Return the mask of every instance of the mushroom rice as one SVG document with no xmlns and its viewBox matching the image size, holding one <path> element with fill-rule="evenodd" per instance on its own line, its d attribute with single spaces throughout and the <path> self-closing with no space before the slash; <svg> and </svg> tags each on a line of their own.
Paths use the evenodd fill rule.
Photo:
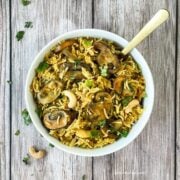
<svg viewBox="0 0 180 180">
<path fill-rule="evenodd" d="M 60 42 L 47 53 L 42 61 L 37 68 L 35 77 L 34 77 L 30 88 L 37 106 L 36 110 L 43 124 L 48 130 L 50 135 L 54 137 L 64 144 L 70 146 L 75 146 L 83 148 L 98 148 L 114 142 L 120 138 L 127 136 L 133 125 L 139 118 L 143 111 L 143 100 L 145 96 L 145 81 L 140 68 L 130 55 L 124 57 L 121 53 L 121 48 L 115 43 L 102 39 L 82 37 L 80 38 L 70 39 Z"/>
</svg>

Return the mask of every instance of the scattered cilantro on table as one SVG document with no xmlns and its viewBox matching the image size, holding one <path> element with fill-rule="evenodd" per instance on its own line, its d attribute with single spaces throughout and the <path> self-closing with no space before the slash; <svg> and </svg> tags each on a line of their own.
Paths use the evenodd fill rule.
<svg viewBox="0 0 180 180">
<path fill-rule="evenodd" d="M 20 134 L 20 130 L 17 130 L 15 133 L 16 137 L 17 136 Z"/>
<path fill-rule="evenodd" d="M 24 120 L 25 125 L 27 125 L 27 126 L 32 123 L 30 116 L 27 110 L 28 109 L 24 109 L 21 114 Z"/>
<path fill-rule="evenodd" d="M 27 21 L 26 23 L 25 21 L 25 26 L 23 27 L 28 28 L 32 28 L 33 27 L 33 23 L 31 21 Z"/>
<path fill-rule="evenodd" d="M 27 154 L 28 155 L 24 157 L 22 161 L 27 165 L 31 162 L 28 161 L 30 160 L 30 156 Z"/>
<path fill-rule="evenodd" d="M 21 3 L 25 6 L 29 5 L 31 2 L 32 1 L 26 0 L 21 0 Z"/>
<path fill-rule="evenodd" d="M 19 31 L 18 33 L 17 31 L 16 37 L 17 41 L 19 41 L 23 39 L 25 32 L 26 31 Z"/>
</svg>

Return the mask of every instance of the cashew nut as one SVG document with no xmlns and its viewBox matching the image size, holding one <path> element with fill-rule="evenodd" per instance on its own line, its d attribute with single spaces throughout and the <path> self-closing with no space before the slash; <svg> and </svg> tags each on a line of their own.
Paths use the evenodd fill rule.
<svg viewBox="0 0 180 180">
<path fill-rule="evenodd" d="M 76 105 L 77 100 L 75 95 L 69 90 L 65 90 L 64 89 L 63 94 L 69 98 L 68 108 L 69 107 L 70 108 L 74 108 Z"/>
<path fill-rule="evenodd" d="M 132 109 L 138 105 L 139 105 L 139 101 L 136 99 L 133 100 L 128 104 L 129 105 L 124 108 L 126 114 L 130 113 L 131 111 L 132 113 Z"/>
<path fill-rule="evenodd" d="M 112 122 L 113 127 L 118 130 L 119 128 L 120 130 L 120 126 L 121 127 L 123 123 L 122 124 L 122 120 L 118 119 L 120 120 L 116 120 Z"/>
<path fill-rule="evenodd" d="M 77 130 L 76 135 L 77 136 L 81 138 L 89 138 L 91 135 L 89 130 L 85 130 L 81 129 L 79 130 Z"/>
<path fill-rule="evenodd" d="M 33 146 L 29 148 L 29 153 L 32 157 L 36 159 L 40 159 L 44 157 L 46 153 L 45 150 L 41 150 L 37 151 Z"/>
</svg>

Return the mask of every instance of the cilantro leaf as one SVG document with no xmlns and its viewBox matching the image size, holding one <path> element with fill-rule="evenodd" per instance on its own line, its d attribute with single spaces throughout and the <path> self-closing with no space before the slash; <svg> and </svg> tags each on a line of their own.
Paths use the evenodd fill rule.
<svg viewBox="0 0 180 180">
<path fill-rule="evenodd" d="M 110 129 L 111 133 L 112 133 L 118 136 L 119 137 L 127 137 L 127 136 L 129 132 L 128 130 L 118 130 L 113 127 L 110 127 Z"/>
<path fill-rule="evenodd" d="M 27 21 L 26 23 L 25 21 L 25 26 L 23 27 L 28 28 L 32 28 L 33 26 L 32 22 L 31 21 Z"/>
<path fill-rule="evenodd" d="M 17 130 L 15 133 L 16 137 L 17 136 L 20 134 L 20 130 Z"/>
<path fill-rule="evenodd" d="M 49 144 L 50 147 L 54 147 L 54 145 L 50 143 Z"/>
<path fill-rule="evenodd" d="M 99 136 L 99 131 L 95 129 L 94 129 L 90 131 L 91 137 L 91 138 L 95 138 Z"/>
<path fill-rule="evenodd" d="M 38 106 L 35 110 L 35 111 L 40 118 L 42 115 L 42 109 L 39 107 Z"/>
<path fill-rule="evenodd" d="M 74 68 L 72 69 L 76 70 L 77 70 L 77 69 L 81 62 L 81 60 L 75 60 L 74 64 Z"/>
<path fill-rule="evenodd" d="M 99 67 L 101 72 L 101 76 L 106 77 L 108 76 L 108 67 L 106 66 L 102 67 Z"/>
<path fill-rule="evenodd" d="M 106 120 L 103 120 L 99 121 L 98 125 L 102 128 L 106 125 Z"/>
<path fill-rule="evenodd" d="M 31 2 L 32 1 L 26 0 L 21 0 L 22 4 L 25 6 L 29 5 Z"/>
<path fill-rule="evenodd" d="M 111 133 L 116 134 L 117 134 L 117 130 L 112 126 L 109 128 Z"/>
<path fill-rule="evenodd" d="M 21 41 L 19 40 L 23 39 L 25 32 L 23 31 L 19 31 L 18 33 L 17 31 L 16 37 L 17 41 Z"/>
<path fill-rule="evenodd" d="M 124 107 L 125 107 L 132 101 L 133 97 L 132 96 L 129 96 L 125 97 L 125 98 L 121 100 L 121 102 L 123 106 Z"/>
<path fill-rule="evenodd" d="M 127 137 L 127 136 L 129 132 L 128 130 L 122 130 L 120 133 L 122 137 Z"/>
<path fill-rule="evenodd" d="M 12 81 L 8 80 L 6 81 L 8 84 L 12 84 Z"/>
<path fill-rule="evenodd" d="M 84 47 L 87 48 L 91 46 L 92 46 L 92 41 L 85 39 L 84 38 L 83 42 L 82 42 Z"/>
<path fill-rule="evenodd" d="M 92 79 L 88 79 L 85 81 L 85 85 L 90 88 L 93 87 L 94 84 Z"/>
<path fill-rule="evenodd" d="M 27 153 L 27 156 L 22 159 L 24 160 L 22 160 L 26 165 L 29 164 L 30 157 Z"/>
<path fill-rule="evenodd" d="M 36 72 L 39 72 L 37 73 L 45 71 L 49 66 L 49 64 L 44 61 L 43 62 L 42 61 L 36 69 Z"/>
<path fill-rule="evenodd" d="M 21 114 L 24 120 L 24 122 L 27 126 L 32 123 L 30 116 L 27 110 L 28 109 L 24 109 Z"/>
<path fill-rule="evenodd" d="M 82 180 L 86 180 L 87 178 L 87 176 L 85 174 L 82 176 Z"/>
</svg>

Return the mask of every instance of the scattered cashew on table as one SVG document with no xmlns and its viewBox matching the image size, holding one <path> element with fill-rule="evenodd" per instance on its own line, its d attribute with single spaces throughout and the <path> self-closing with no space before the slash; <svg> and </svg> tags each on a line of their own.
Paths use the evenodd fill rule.
<svg viewBox="0 0 180 180">
<path fill-rule="evenodd" d="M 32 157 L 36 159 L 40 159 L 44 157 L 46 155 L 46 151 L 45 150 L 41 150 L 37 151 L 35 148 L 35 146 L 34 148 L 33 146 L 29 148 L 29 153 Z"/>
</svg>

